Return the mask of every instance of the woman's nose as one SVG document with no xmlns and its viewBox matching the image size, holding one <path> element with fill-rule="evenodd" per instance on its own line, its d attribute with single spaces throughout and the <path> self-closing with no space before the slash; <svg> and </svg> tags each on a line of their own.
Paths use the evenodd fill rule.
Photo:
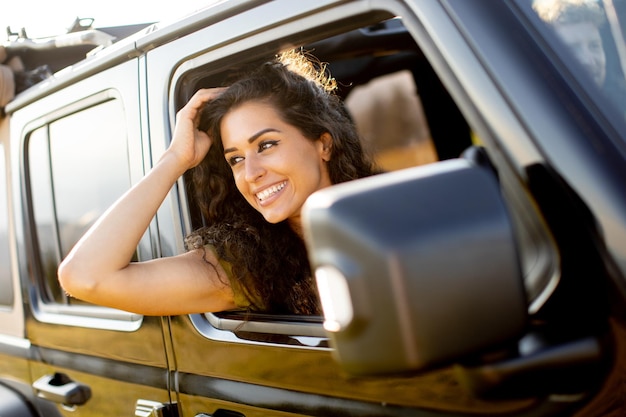
<svg viewBox="0 0 626 417">
<path fill-rule="evenodd" d="M 245 162 L 245 180 L 248 182 L 254 182 L 261 178 L 265 172 L 265 170 L 260 162 L 256 156 L 249 156 L 251 157 L 246 157 Z"/>
</svg>

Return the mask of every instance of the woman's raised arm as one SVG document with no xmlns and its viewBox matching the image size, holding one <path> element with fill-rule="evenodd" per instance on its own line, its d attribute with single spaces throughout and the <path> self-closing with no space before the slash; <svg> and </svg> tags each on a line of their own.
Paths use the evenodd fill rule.
<svg viewBox="0 0 626 417">
<path fill-rule="evenodd" d="M 177 256 L 136 263 L 130 261 L 142 236 L 156 212 L 173 185 L 183 173 L 201 162 L 211 145 L 211 140 L 206 133 L 197 129 L 199 111 L 205 103 L 220 94 L 220 89 L 199 90 L 178 113 L 171 145 L 147 175 L 111 206 L 78 242 L 59 267 L 58 273 L 61 286 L 72 296 L 93 303 L 149 315 L 169 315 L 207 311 L 218 311 L 234 307 L 232 292 L 224 272 L 212 253 L 207 250 L 205 262 L 202 252 L 197 250 Z"/>
</svg>

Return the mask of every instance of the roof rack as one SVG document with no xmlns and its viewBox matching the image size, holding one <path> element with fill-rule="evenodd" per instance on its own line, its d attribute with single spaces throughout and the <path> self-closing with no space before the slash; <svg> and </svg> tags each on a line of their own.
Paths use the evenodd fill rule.
<svg viewBox="0 0 626 417">
<path fill-rule="evenodd" d="M 7 26 L 7 41 L 0 45 L 0 108 L 4 107 L 17 94 L 50 77 L 57 71 L 83 60 L 92 51 L 104 48 L 153 24 L 148 23 L 102 28 L 93 28 L 94 18 L 76 18 L 68 29 L 67 33 L 51 37 L 37 38 L 29 38 L 24 27 L 18 32 L 14 32 Z"/>
</svg>

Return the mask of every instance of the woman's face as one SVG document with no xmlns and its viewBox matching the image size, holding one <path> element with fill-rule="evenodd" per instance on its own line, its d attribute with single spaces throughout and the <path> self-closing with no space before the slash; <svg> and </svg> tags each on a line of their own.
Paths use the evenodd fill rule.
<svg viewBox="0 0 626 417">
<path fill-rule="evenodd" d="M 557 24 L 555 28 L 558 35 L 570 48 L 580 62 L 587 70 L 597 84 L 601 86 L 604 82 L 606 75 L 606 58 L 599 29 L 595 25 L 590 22 L 577 22 L 579 23 Z"/>
<path fill-rule="evenodd" d="M 292 226 L 299 227 L 301 208 L 308 196 L 319 189 L 331 185 L 326 163 L 330 159 L 331 147 L 331 136 L 326 134 L 316 141 L 312 141 L 303 136 L 299 129 L 283 121 L 273 107 L 266 103 L 253 101 L 245 103 L 229 111 L 223 119 L 220 126 L 225 158 L 231 167 L 237 188 L 250 204 L 263 215 L 268 222 L 275 224 L 288 218 Z"/>
</svg>

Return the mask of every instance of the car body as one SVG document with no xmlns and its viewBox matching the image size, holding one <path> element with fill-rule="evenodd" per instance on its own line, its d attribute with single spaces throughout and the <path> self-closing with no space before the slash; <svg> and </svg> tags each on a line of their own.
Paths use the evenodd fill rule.
<svg viewBox="0 0 626 417">
<path fill-rule="evenodd" d="M 619 415 L 626 412 L 622 391 L 626 357 L 626 130 L 624 109 L 609 102 L 533 10 L 529 1 L 436 0 L 231 0 L 220 2 L 166 26 L 153 25 L 97 51 L 23 91 L 5 107 L 0 129 L 0 223 L 0 414 L 14 416 L 99 415 L 174 416 L 280 416 Z M 346 333 L 324 329 L 324 318 L 230 312 L 164 317 L 146 317 L 84 303 L 66 296 L 56 281 L 56 266 L 86 229 L 121 193 L 140 180 L 169 145 L 176 113 L 197 88 L 221 86 L 236 68 L 258 64 L 283 49 L 297 47 L 310 51 L 327 64 L 361 133 L 387 174 L 340 186 L 334 199 L 372 195 L 367 206 L 349 203 L 345 218 L 311 205 L 308 241 L 313 266 L 343 265 L 332 256 L 355 246 L 361 229 L 348 229 L 344 238 L 333 233 L 356 218 L 373 246 L 355 257 L 356 269 L 365 265 L 367 250 L 396 259 L 420 259 L 431 269 L 420 278 L 420 263 L 403 276 L 406 294 L 391 284 L 396 276 L 389 268 L 362 284 L 370 299 L 358 298 L 350 281 L 345 302 L 351 302 L 362 324 Z M 184 236 L 203 222 L 184 176 L 170 192 L 137 248 L 136 259 L 143 260 L 182 253 Z M 419 210 L 425 229 L 404 227 Z M 468 187 L 452 177 L 466 172 L 477 177 Z M 433 250 L 432 256 L 414 258 L 424 246 Z M 438 303 L 428 303 L 432 288 L 437 288 Z M 320 243 L 319 230 L 328 230 L 329 240 Z M 454 284 L 440 285 L 444 270 Z M 425 311 L 403 309 L 414 302 Z M 409 131 L 396 134 L 394 128 L 406 125 Z M 469 208 L 475 200 L 494 202 Z M 377 241 L 380 231 L 396 231 Z M 449 216 L 444 208 L 452 206 L 459 210 Z M 387 192 L 402 183 L 401 193 Z"/>
</svg>

